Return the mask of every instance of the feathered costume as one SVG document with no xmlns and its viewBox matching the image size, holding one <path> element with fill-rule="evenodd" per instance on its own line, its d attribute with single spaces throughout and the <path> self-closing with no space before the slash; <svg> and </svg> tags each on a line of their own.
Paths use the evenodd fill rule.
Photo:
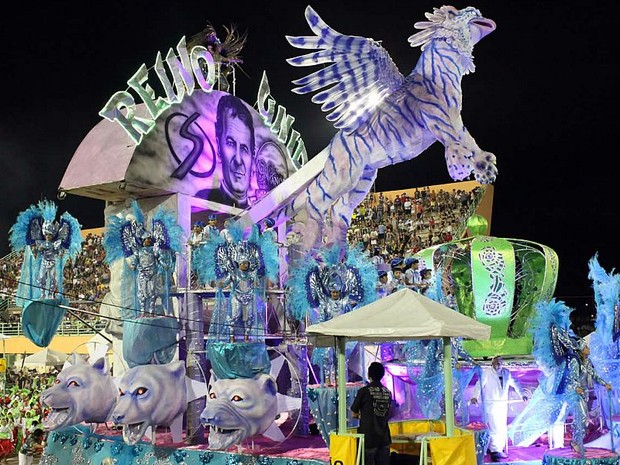
<svg viewBox="0 0 620 465">
<path fill-rule="evenodd" d="M 219 341 L 233 339 L 240 335 L 246 339 L 264 339 L 265 301 L 265 279 L 275 280 L 278 272 L 278 259 L 277 246 L 270 235 L 261 235 L 258 226 L 254 225 L 249 236 L 245 240 L 243 227 L 240 223 L 232 222 L 227 229 L 229 240 L 222 234 L 210 233 L 205 242 L 195 249 L 192 259 L 192 267 L 196 271 L 200 284 L 217 284 L 216 307 L 209 332 L 209 339 Z M 230 286 L 230 297 L 226 298 L 223 288 Z"/>
<path fill-rule="evenodd" d="M 430 339 L 428 340 L 408 340 L 403 349 L 405 357 L 409 379 L 416 384 L 415 398 L 425 418 L 434 419 L 439 419 L 442 414 L 441 402 L 444 390 L 443 358 L 443 339 Z M 461 411 L 461 423 L 468 424 L 468 413 L 462 401 L 462 394 L 478 368 L 477 364 L 471 355 L 463 348 L 461 338 L 451 338 L 453 357 L 453 379 L 457 381 L 454 386 L 455 412 Z M 425 295 L 433 300 L 441 302 L 443 300 L 440 283 L 441 278 L 437 275 Z M 454 368 L 459 358 L 475 366 L 475 370 L 462 370 Z M 415 366 L 420 364 L 422 362 L 421 370 L 416 370 Z"/>
<path fill-rule="evenodd" d="M 62 296 L 64 267 L 68 259 L 74 258 L 81 250 L 83 240 L 79 221 L 65 211 L 56 222 L 57 205 L 50 201 L 44 200 L 20 213 L 9 234 L 9 240 L 13 251 L 23 251 L 24 255 L 16 297 L 17 305 L 23 307 L 22 318 L 24 333 L 32 342 L 41 347 L 46 347 L 54 336 L 65 314 L 65 310 L 57 306 L 64 301 Z"/>
<path fill-rule="evenodd" d="M 571 425 L 574 448 L 583 453 L 583 441 L 588 418 L 587 404 L 590 378 L 600 384 L 607 384 L 594 370 L 592 363 L 587 356 L 582 356 L 581 352 L 585 346 L 585 341 L 576 337 L 570 328 L 570 313 L 573 311 L 562 302 L 554 299 L 548 302 L 539 302 L 536 306 L 536 313 L 532 320 L 530 328 L 534 344 L 532 353 L 543 373 L 537 388 L 528 404 L 510 425 L 509 434 L 514 445 L 527 446 L 531 444 L 554 423 L 564 421 L 569 414 L 574 415 Z"/>
<path fill-rule="evenodd" d="M 376 268 L 370 259 L 360 247 L 351 248 L 337 244 L 327 248 L 320 249 L 316 257 L 309 253 L 297 268 L 291 271 L 288 283 L 289 302 L 291 314 L 296 320 L 303 321 L 307 318 L 311 324 L 327 321 L 350 311 L 355 307 L 361 307 L 376 300 L 378 276 Z M 334 371 L 333 348 L 314 348 L 311 361 L 320 367 L 320 383 L 325 384 L 326 374 Z M 347 353 L 351 353 L 357 343 L 347 343 Z M 342 260 L 342 247 L 347 247 Z"/>
<path fill-rule="evenodd" d="M 112 216 L 108 218 L 104 241 L 104 247 L 106 251 L 106 263 L 109 265 L 118 260 L 123 259 L 122 284 L 122 295 L 132 296 L 133 306 L 122 308 L 123 324 L 123 356 L 130 367 L 152 363 L 167 363 L 171 361 L 176 349 L 178 322 L 172 313 L 169 300 L 172 273 L 176 262 L 176 253 L 181 253 L 183 230 L 171 213 L 160 206 L 152 218 L 150 230 L 146 226 L 145 217 L 138 204 L 134 199 L 131 206 L 131 214 L 124 216 Z"/>
<path fill-rule="evenodd" d="M 266 280 L 275 281 L 278 275 L 278 248 L 271 234 L 261 234 L 257 225 L 253 226 L 248 237 L 245 239 L 243 226 L 237 222 L 232 222 L 228 225 L 226 234 L 219 234 L 214 231 L 210 232 L 203 243 L 195 249 L 192 258 L 192 266 L 201 284 L 217 286 L 215 307 L 208 332 L 207 351 L 212 367 L 218 378 L 248 378 L 260 373 L 270 373 L 270 363 L 264 340 L 265 332 Z M 228 297 L 224 291 L 224 287 L 230 287 Z M 245 342 L 234 342 L 241 337 Z"/>
<path fill-rule="evenodd" d="M 615 273 L 613 269 L 608 273 L 599 265 L 597 253 L 589 262 L 589 277 L 592 281 L 596 306 L 595 330 L 590 336 L 591 359 L 595 369 L 599 373 L 613 386 L 620 386 L 620 348 L 618 340 L 620 333 L 620 307 L 619 303 L 620 293 L 620 275 Z M 603 415 L 609 427 L 610 406 L 608 395 L 599 395 Z"/>
</svg>

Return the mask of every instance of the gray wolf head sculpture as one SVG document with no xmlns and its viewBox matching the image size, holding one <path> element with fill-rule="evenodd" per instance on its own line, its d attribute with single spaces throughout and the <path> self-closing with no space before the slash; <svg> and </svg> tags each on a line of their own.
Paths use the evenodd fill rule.
<svg viewBox="0 0 620 465">
<path fill-rule="evenodd" d="M 297 174 L 294 181 L 300 186 L 281 209 L 271 214 L 267 205 L 292 186 L 285 182 L 264 199 L 265 206 L 260 212 L 276 218 L 277 225 L 304 211 L 307 215 L 303 231 L 304 248 L 309 249 L 320 246 L 321 239 L 327 235 L 327 243 L 344 243 L 353 211 L 363 200 L 372 187 L 380 168 L 415 158 L 438 140 L 444 147 L 448 171 L 453 180 L 463 180 L 473 174 L 477 181 L 483 184 L 494 182 L 497 172 L 495 155 L 481 149 L 464 125 L 461 116 L 462 97 L 461 78 L 474 70 L 472 50 L 477 42 L 495 29 L 495 23 L 481 15 L 477 9 L 469 7 L 459 10 L 450 6 L 443 6 L 426 15 L 427 20 L 414 25 L 421 31 L 408 38 L 410 46 L 421 46 L 422 52 L 414 70 L 406 77 L 402 75 L 385 49 L 373 39 L 339 33 L 326 24 L 309 5 L 304 13 L 314 36 L 286 37 L 295 48 L 316 50 L 287 60 L 291 65 L 301 67 L 321 65 L 320 69 L 293 82 L 296 86 L 292 92 L 303 94 L 318 91 L 311 99 L 328 113 L 327 117 L 339 131 L 321 152 Z M 325 221 L 326 217 L 332 219 L 330 228 Z"/>
<path fill-rule="evenodd" d="M 100 358 L 92 364 L 87 363 L 80 355 L 74 353 L 70 364 L 66 365 L 58 375 L 53 386 L 43 391 L 41 395 L 41 402 L 52 410 L 43 420 L 43 426 L 48 430 L 55 430 L 85 422 L 90 423 L 102 423 L 108 420 L 110 413 L 116 402 L 118 392 L 104 357 Z"/>
<path fill-rule="evenodd" d="M 245 439 L 260 434 L 273 438 L 268 432 L 276 432 L 277 427 L 273 428 L 278 411 L 277 400 L 277 387 L 275 379 L 269 374 L 259 374 L 252 378 L 217 379 L 212 370 L 206 406 L 200 416 L 200 420 L 203 425 L 210 427 L 209 436 L 209 449 L 224 450 L 232 445 L 241 443 Z"/>
<path fill-rule="evenodd" d="M 183 362 L 179 361 L 160 365 L 141 365 L 131 368 L 121 379 L 119 383 L 120 397 L 111 414 L 111 419 L 115 424 L 123 426 L 123 440 L 130 445 L 135 444 L 142 438 L 149 427 L 164 426 L 170 426 L 181 419 L 187 408 L 188 398 L 185 376 L 185 367 Z"/>
</svg>

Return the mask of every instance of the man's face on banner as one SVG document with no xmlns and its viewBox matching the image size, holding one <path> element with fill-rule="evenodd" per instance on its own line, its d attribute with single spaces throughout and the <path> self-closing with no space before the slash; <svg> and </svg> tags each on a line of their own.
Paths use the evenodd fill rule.
<svg viewBox="0 0 620 465">
<path fill-rule="evenodd" d="M 285 157 L 281 152 L 279 147 L 273 142 L 269 141 L 262 146 L 257 152 L 255 165 L 257 185 L 259 189 L 266 191 L 270 191 L 288 177 L 288 169 Z"/>
<path fill-rule="evenodd" d="M 224 187 L 226 191 L 237 199 L 244 200 L 246 197 L 250 182 L 252 155 L 251 131 L 245 123 L 236 117 L 231 117 L 231 110 L 226 110 L 221 139 L 218 140 L 219 152 L 222 161 L 223 181 Z"/>
</svg>

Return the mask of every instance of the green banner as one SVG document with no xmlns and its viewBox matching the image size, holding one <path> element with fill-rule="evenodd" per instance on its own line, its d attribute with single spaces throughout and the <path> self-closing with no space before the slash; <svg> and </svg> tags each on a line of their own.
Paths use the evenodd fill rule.
<svg viewBox="0 0 620 465">
<path fill-rule="evenodd" d="M 491 338 L 506 337 L 510 321 L 515 289 L 515 263 L 513 245 L 506 239 L 484 236 L 474 238 L 471 245 L 472 292 L 473 292 L 476 320 L 491 326 Z"/>
</svg>

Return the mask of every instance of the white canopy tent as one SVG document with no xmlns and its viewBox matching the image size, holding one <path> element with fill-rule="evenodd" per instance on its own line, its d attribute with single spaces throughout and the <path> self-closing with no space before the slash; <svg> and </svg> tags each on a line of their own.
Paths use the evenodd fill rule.
<svg viewBox="0 0 620 465">
<path fill-rule="evenodd" d="M 47 347 L 42 350 L 28 356 L 24 360 L 24 366 L 32 368 L 41 367 L 56 366 L 63 365 L 69 356 L 62 352 Z"/>
<path fill-rule="evenodd" d="M 450 308 L 409 289 L 403 289 L 376 301 L 325 322 L 309 326 L 305 331 L 315 346 L 336 346 L 338 361 L 338 392 L 339 434 L 346 433 L 346 403 L 339 400 L 346 398 L 346 378 L 339 375 L 345 372 L 345 345 L 347 339 L 374 343 L 420 339 L 444 338 L 444 373 L 446 420 L 446 435 L 452 437 L 454 428 L 454 409 L 452 393 L 452 355 L 450 337 L 481 340 L 490 339 L 491 327 L 455 311 Z"/>
</svg>

